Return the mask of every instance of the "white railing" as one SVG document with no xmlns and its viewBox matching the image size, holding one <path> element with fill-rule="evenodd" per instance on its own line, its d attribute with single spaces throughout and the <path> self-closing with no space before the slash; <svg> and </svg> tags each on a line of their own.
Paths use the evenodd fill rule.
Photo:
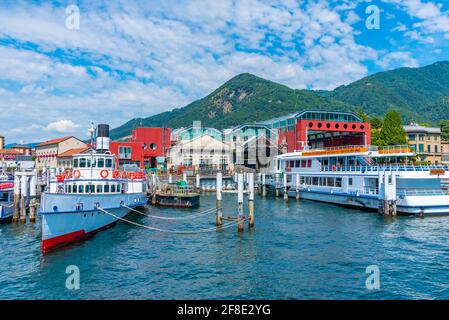
<svg viewBox="0 0 449 320">
<path fill-rule="evenodd" d="M 423 172 L 428 171 L 434 169 L 443 169 L 449 171 L 449 165 L 433 165 L 425 166 L 403 165 L 374 165 L 372 166 L 322 166 L 321 169 L 322 172 L 358 172 L 363 173 L 367 172 L 390 171 L 395 171 L 399 172 L 404 171 L 419 172 Z"/>
</svg>

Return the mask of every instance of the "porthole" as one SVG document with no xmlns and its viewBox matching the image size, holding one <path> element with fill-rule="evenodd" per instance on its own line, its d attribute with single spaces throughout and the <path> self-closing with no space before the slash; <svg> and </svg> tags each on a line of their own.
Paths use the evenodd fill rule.
<svg viewBox="0 0 449 320">
<path fill-rule="evenodd" d="M 313 123 L 311 122 L 308 124 L 309 128 L 312 128 L 313 127 Z"/>
<path fill-rule="evenodd" d="M 354 130 L 356 129 L 356 125 L 354 123 L 352 126 L 353 131 Z"/>
<path fill-rule="evenodd" d="M 152 150 L 156 150 L 157 146 L 155 143 L 151 143 L 150 145 L 150 149 Z"/>
<path fill-rule="evenodd" d="M 348 127 L 347 123 L 346 125 L 345 123 L 343 126 L 344 129 L 347 129 Z"/>
<path fill-rule="evenodd" d="M 365 128 L 364 124 L 363 126 L 362 124 L 360 127 L 361 130 L 364 130 Z"/>
<path fill-rule="evenodd" d="M 337 123 L 336 125 L 335 123 L 335 128 L 338 129 L 339 129 L 340 125 Z"/>
<path fill-rule="evenodd" d="M 326 128 L 330 129 L 331 125 L 332 124 L 328 123 L 326 124 Z"/>
<path fill-rule="evenodd" d="M 318 125 L 318 128 L 320 128 L 322 127 L 322 123 L 318 123 L 317 127 Z"/>
</svg>

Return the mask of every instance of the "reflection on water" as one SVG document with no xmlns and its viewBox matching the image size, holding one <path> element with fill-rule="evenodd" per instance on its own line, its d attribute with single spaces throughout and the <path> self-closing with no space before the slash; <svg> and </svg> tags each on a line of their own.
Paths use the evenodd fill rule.
<svg viewBox="0 0 449 320">
<path fill-rule="evenodd" d="M 235 228 L 205 234 L 187 235 L 156 233 L 120 222 L 114 227 L 98 234 L 89 240 L 43 256 L 40 251 L 40 224 L 0 225 L 0 297 L 8 299 L 24 298 L 65 299 L 325 299 L 449 299 L 449 245 L 448 241 L 449 217 L 425 218 L 404 217 L 384 218 L 376 214 L 341 208 L 336 206 L 303 201 L 256 198 L 256 220 L 254 229 L 238 234 Z M 214 213 L 193 221 L 160 221 L 137 215 L 129 216 L 133 221 L 172 230 L 214 227 Z M 370 265 L 379 265 L 381 285 L 379 291 L 370 291 L 365 288 L 365 268 Z M 65 288 L 67 265 L 78 265 L 81 275 L 81 289 L 72 291 Z M 236 196 L 224 195 L 224 216 L 236 214 Z M 189 211 L 149 207 L 152 215 L 183 215 L 193 213 Z M 202 197 L 200 211 L 215 206 L 215 199 L 213 195 Z"/>
</svg>

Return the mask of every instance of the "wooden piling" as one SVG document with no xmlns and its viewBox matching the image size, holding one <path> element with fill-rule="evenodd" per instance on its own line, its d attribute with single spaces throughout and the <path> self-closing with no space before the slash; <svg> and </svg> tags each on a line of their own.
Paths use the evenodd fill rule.
<svg viewBox="0 0 449 320">
<path fill-rule="evenodd" d="M 196 174 L 196 188 L 199 189 L 200 189 L 200 180 L 201 182 L 200 174 Z"/>
<path fill-rule="evenodd" d="M 37 183 L 37 178 L 36 173 L 31 176 L 30 177 L 30 189 L 29 187 L 30 193 L 29 191 L 30 199 L 30 210 L 29 221 L 31 222 L 35 222 L 36 218 L 36 211 L 37 203 L 36 199 Z"/>
<path fill-rule="evenodd" d="M 262 173 L 262 197 L 266 197 L 267 195 L 267 191 L 266 178 L 265 173 Z"/>
<path fill-rule="evenodd" d="M 216 178 L 216 225 L 221 227 L 222 223 L 222 215 L 223 211 L 222 206 L 222 173 L 218 171 Z"/>
<path fill-rule="evenodd" d="M 300 188 L 300 176 L 298 172 L 295 176 L 296 180 L 296 199 L 299 200 L 300 196 L 299 190 Z"/>
<path fill-rule="evenodd" d="M 21 178 L 21 188 L 20 207 L 20 222 L 22 223 L 26 223 L 26 208 L 27 210 L 26 203 L 26 199 L 28 192 L 28 178 L 26 175 L 22 175 Z"/>
<path fill-rule="evenodd" d="M 238 218 L 237 218 L 239 222 L 238 225 L 238 231 L 241 232 L 244 230 L 243 221 L 243 174 L 239 172 L 237 180 L 238 186 Z"/>
<path fill-rule="evenodd" d="M 188 183 L 187 182 L 187 174 L 185 173 L 183 173 L 183 178 L 182 178 L 184 182 Z"/>
<path fill-rule="evenodd" d="M 168 178 L 169 184 L 172 184 L 172 174 L 169 174 Z"/>
<path fill-rule="evenodd" d="M 288 201 L 288 196 L 287 179 L 287 175 L 288 174 L 284 173 L 283 180 L 284 193 L 284 197 L 283 197 L 285 201 Z"/>
<path fill-rule="evenodd" d="M 249 173 L 248 176 L 248 201 L 249 221 L 249 226 L 251 229 L 254 225 L 254 175 L 253 173 Z"/>
</svg>

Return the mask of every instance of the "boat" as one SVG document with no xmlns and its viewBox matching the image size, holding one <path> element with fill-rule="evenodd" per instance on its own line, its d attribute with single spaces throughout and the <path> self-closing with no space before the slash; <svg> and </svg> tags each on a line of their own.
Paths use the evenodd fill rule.
<svg viewBox="0 0 449 320">
<path fill-rule="evenodd" d="M 287 192 L 288 197 L 296 197 L 305 199 L 382 212 L 386 205 L 394 206 L 397 214 L 424 216 L 433 215 L 449 215 L 449 192 L 444 186 L 444 182 L 449 180 L 449 166 L 437 165 L 413 165 L 412 158 L 415 154 L 409 146 L 398 146 L 382 147 L 359 145 L 315 149 L 309 149 L 283 154 L 276 157 L 276 174 L 282 179 L 274 179 L 270 185 L 277 189 L 281 195 Z"/>
<path fill-rule="evenodd" d="M 112 226 L 118 221 L 130 213 L 130 209 L 138 210 L 146 204 L 146 174 L 142 171 L 119 171 L 116 155 L 109 153 L 109 125 L 98 125 L 96 143 L 96 147 L 92 148 L 90 153 L 73 155 L 73 168 L 60 174 L 52 174 L 49 184 L 41 197 L 40 215 L 42 216 L 42 252 L 45 253 L 61 246 L 86 239 L 96 233 Z"/>
<path fill-rule="evenodd" d="M 175 183 L 169 184 L 162 186 L 160 190 L 156 190 L 151 196 L 153 205 L 168 207 L 185 208 L 195 208 L 200 206 L 200 193 L 196 192 L 194 188 L 188 186 L 185 181 L 178 181 Z"/>
<path fill-rule="evenodd" d="M 0 175 L 0 223 L 8 223 L 12 221 L 13 213 L 14 181 L 10 179 L 7 175 Z"/>
</svg>

